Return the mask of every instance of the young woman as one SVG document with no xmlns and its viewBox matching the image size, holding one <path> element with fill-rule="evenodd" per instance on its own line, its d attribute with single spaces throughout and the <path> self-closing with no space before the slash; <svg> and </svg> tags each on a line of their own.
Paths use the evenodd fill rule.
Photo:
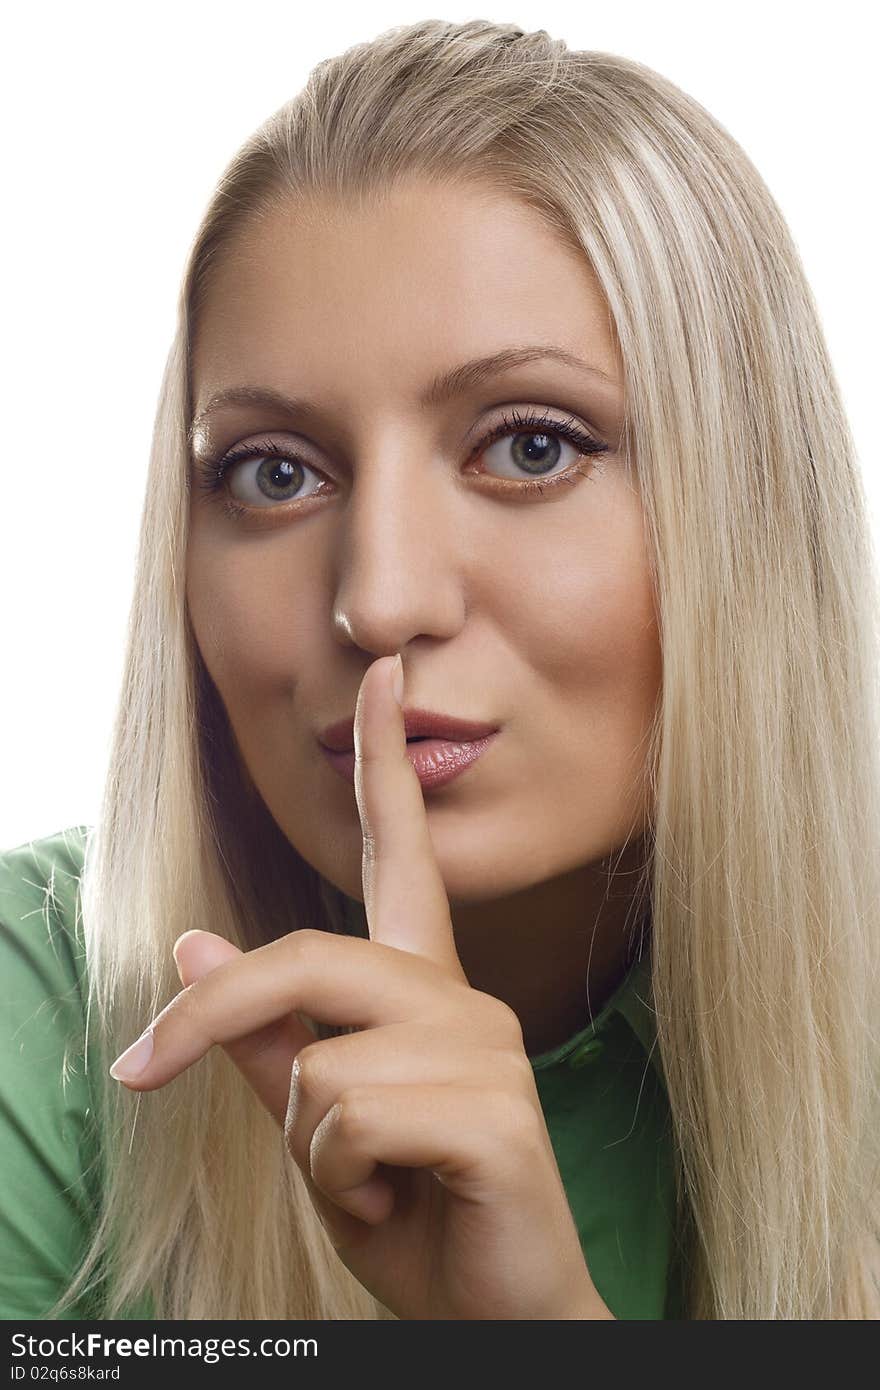
<svg viewBox="0 0 880 1390">
<path fill-rule="evenodd" d="M 155 426 L 124 681 L 100 821 L 4 856 L 4 952 L 13 1025 L 4 1055 L 5 1228 L 15 1243 L 5 1315 L 197 1318 L 867 1318 L 877 1316 L 878 945 L 877 589 L 860 474 L 816 312 L 790 236 L 766 187 L 730 134 L 675 86 L 637 63 L 486 21 L 400 27 L 315 68 L 305 89 L 250 138 L 225 172 L 192 245 Z"/>
</svg>

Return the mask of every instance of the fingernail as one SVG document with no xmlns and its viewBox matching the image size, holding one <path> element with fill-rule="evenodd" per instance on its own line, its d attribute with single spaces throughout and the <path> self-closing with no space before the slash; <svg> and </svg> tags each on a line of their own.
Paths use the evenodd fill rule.
<svg viewBox="0 0 880 1390">
<path fill-rule="evenodd" d="M 402 656 L 398 653 L 392 668 L 392 687 L 393 693 L 399 705 L 403 706 L 404 690 L 404 679 L 402 661 Z"/>
<path fill-rule="evenodd" d="M 132 1081 L 143 1072 L 152 1056 L 154 1048 L 154 1044 L 152 1028 L 148 1028 L 143 1035 L 119 1056 L 109 1069 L 112 1078 L 123 1081 Z"/>
</svg>

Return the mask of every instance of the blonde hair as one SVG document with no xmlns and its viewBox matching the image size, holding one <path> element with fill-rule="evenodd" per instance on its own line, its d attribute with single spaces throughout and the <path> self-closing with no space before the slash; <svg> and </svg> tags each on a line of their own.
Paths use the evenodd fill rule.
<svg viewBox="0 0 880 1390">
<path fill-rule="evenodd" d="M 93 1241 L 62 1305 L 94 1286 L 109 1318 L 147 1289 L 161 1318 L 344 1319 L 392 1316 L 344 1267 L 319 1222 L 279 1129 L 219 1047 L 163 1089 L 139 1096 L 103 1079 L 108 1064 L 180 988 L 170 949 L 178 934 L 198 924 L 247 949 L 303 926 L 340 930 L 340 895 L 298 856 L 249 787 L 222 706 L 201 661 L 185 608 L 191 341 L 213 268 L 246 224 L 309 195 L 366 198 L 409 176 L 489 181 L 526 202 L 588 259 L 605 293 L 626 372 L 625 450 L 638 474 L 662 634 L 663 686 L 650 746 L 652 972 L 658 1034 L 677 1149 L 680 1222 L 689 1254 L 688 1317 L 738 1320 L 878 1317 L 878 931 L 880 793 L 876 569 L 856 455 L 815 306 L 790 234 L 759 174 L 725 128 L 679 88 L 639 63 L 499 23 L 429 21 L 395 28 L 316 66 L 303 90 L 250 137 L 225 170 L 191 247 L 155 422 L 123 678 L 100 819 L 88 843 L 81 894 L 89 976 L 90 1052 L 102 1135 L 103 1204 Z"/>
</svg>

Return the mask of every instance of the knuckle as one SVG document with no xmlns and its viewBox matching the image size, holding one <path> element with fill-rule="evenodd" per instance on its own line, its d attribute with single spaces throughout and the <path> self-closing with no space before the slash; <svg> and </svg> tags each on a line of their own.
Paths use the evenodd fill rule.
<svg viewBox="0 0 880 1390">
<path fill-rule="evenodd" d="M 490 994 L 483 994 L 484 1006 L 488 1014 L 493 1035 L 497 1036 L 502 1045 L 512 1048 L 524 1050 L 524 1040 L 521 1023 L 515 1010 L 504 1001 Z"/>
<path fill-rule="evenodd" d="M 524 1142 L 530 1146 L 539 1137 L 540 1131 L 537 1114 L 533 1105 L 526 1097 L 518 1092 L 507 1089 L 498 1089 L 488 1093 L 487 1102 L 493 1117 L 495 1130 L 507 1146 L 512 1137 L 519 1146 Z"/>
<path fill-rule="evenodd" d="M 518 1104 L 513 1133 L 516 1137 L 521 1152 L 525 1150 L 530 1157 L 535 1157 L 546 1152 L 546 1132 L 544 1122 L 539 1110 L 524 1097 L 521 1097 Z"/>
<path fill-rule="evenodd" d="M 512 1087 L 516 1092 L 530 1094 L 534 1086 L 534 1074 L 532 1066 L 524 1050 L 520 1049 L 506 1049 L 503 1054 L 504 1063 L 510 1074 Z"/>
<path fill-rule="evenodd" d="M 513 1047 L 524 1049 L 524 1037 L 520 1019 L 516 1012 L 508 1004 L 503 1004 L 501 1023 L 507 1034 Z"/>
<path fill-rule="evenodd" d="M 317 961 L 326 943 L 327 934 L 315 928 L 302 928 L 291 933 L 290 938 L 292 948 L 298 962 L 303 963 Z"/>
<path fill-rule="evenodd" d="M 341 1141 L 347 1144 L 357 1144 L 369 1132 L 371 1109 L 368 1093 L 361 1088 L 353 1088 L 341 1094 L 331 1111 L 333 1129 Z"/>
<path fill-rule="evenodd" d="M 303 1047 L 292 1062 L 287 1108 L 283 1127 L 285 1140 L 288 1150 L 301 1167 L 307 1160 L 309 1138 L 305 1132 L 308 1114 L 316 1107 L 316 1099 L 320 1094 L 324 1069 L 321 1057 L 321 1043 L 317 1042 Z"/>
<path fill-rule="evenodd" d="M 311 1043 L 300 1049 L 293 1063 L 291 1075 L 291 1083 L 299 1094 L 314 1096 L 320 1091 L 322 1078 L 321 1043 Z"/>
</svg>

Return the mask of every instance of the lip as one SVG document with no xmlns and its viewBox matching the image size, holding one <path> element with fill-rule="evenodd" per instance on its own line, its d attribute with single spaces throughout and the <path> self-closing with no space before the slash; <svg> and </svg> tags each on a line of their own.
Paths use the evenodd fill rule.
<svg viewBox="0 0 880 1390">
<path fill-rule="evenodd" d="M 403 712 L 406 738 L 419 737 L 459 744 L 479 741 L 497 732 L 499 726 L 477 721 L 465 720 L 448 715 L 418 708 L 405 708 Z M 338 752 L 354 752 L 354 717 L 350 716 L 326 727 L 318 737 L 323 749 Z"/>
<path fill-rule="evenodd" d="M 422 742 L 407 744 L 407 754 L 423 789 L 427 791 L 447 784 L 470 768 L 495 740 L 499 731 L 497 729 L 482 737 L 468 740 L 456 739 L 427 738 Z M 322 752 L 334 770 L 350 784 L 354 786 L 355 758 L 354 749 L 334 750 L 321 743 Z"/>
</svg>

